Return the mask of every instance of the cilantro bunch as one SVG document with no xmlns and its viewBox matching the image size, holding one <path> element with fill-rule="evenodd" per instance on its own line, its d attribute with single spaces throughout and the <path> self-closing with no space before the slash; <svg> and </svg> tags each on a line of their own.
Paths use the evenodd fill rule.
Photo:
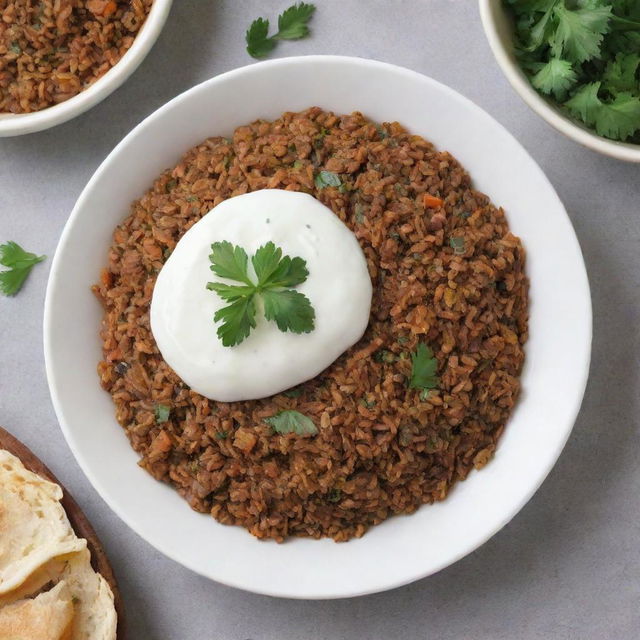
<svg viewBox="0 0 640 640">
<path fill-rule="evenodd" d="M 305 260 L 299 257 L 283 256 L 282 250 L 271 242 L 262 245 L 250 259 L 257 278 L 255 283 L 249 272 L 249 257 L 244 249 L 227 241 L 211 244 L 210 269 L 218 276 L 236 283 L 230 284 L 219 282 L 209 282 L 206 287 L 230 304 L 218 310 L 214 316 L 214 322 L 222 321 L 216 332 L 224 346 L 233 346 L 241 343 L 256 326 L 257 302 L 260 301 L 266 320 L 274 321 L 282 332 L 307 333 L 314 329 L 315 312 L 308 297 L 292 288 L 305 282 L 309 274 Z"/>
<path fill-rule="evenodd" d="M 640 0 L 503 0 L 511 9 L 516 21 L 515 44 L 517 58 L 535 88 L 541 93 L 551 97 L 575 119 L 582 122 L 602 136 L 616 140 L 640 143 Z"/>
</svg>

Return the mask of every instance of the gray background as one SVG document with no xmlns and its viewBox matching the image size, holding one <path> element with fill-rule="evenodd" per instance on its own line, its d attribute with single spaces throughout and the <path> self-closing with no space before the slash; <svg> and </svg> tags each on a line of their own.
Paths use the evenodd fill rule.
<svg viewBox="0 0 640 640">
<path fill-rule="evenodd" d="M 439 574 L 395 591 L 358 599 L 323 602 L 286 601 L 240 592 L 203 579 L 160 555 L 115 517 L 84 478 L 61 435 L 49 398 L 42 357 L 42 310 L 49 260 L 36 268 L 24 290 L 14 299 L 0 298 L 0 422 L 41 456 L 81 503 L 107 548 L 125 598 L 131 640 L 289 640 L 413 638 L 464 639 L 604 638 L 637 639 L 640 635 L 640 464 L 638 379 L 640 338 L 640 167 L 609 160 L 566 140 L 529 111 L 508 85 L 491 56 L 473 0 L 319 0 L 311 40 L 280 44 L 275 56 L 332 52 L 374 58 L 405 66 L 441 80 L 479 104 L 510 130 L 539 162 L 567 206 L 586 258 L 594 304 L 594 339 L 591 375 L 582 411 L 562 457 L 536 496 L 506 528 L 474 553 Z M 290 0 L 176 0 L 166 27 L 148 58 L 124 86 L 84 116 L 47 132 L 0 141 L 0 241 L 16 240 L 30 250 L 52 256 L 66 218 L 85 183 L 109 151 L 139 121 L 176 94 L 216 74 L 251 62 L 243 47 L 244 29 L 260 14 L 273 18 Z"/>
</svg>

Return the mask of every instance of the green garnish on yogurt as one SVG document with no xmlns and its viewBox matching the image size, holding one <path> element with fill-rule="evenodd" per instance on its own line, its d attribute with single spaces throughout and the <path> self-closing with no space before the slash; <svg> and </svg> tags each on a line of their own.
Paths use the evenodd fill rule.
<svg viewBox="0 0 640 640">
<path fill-rule="evenodd" d="M 249 273 L 249 257 L 244 249 L 227 241 L 211 244 L 212 252 L 209 257 L 211 264 L 210 268 L 217 276 L 235 282 L 231 284 L 220 282 L 210 282 L 205 286 L 230 304 L 216 311 L 213 322 L 223 321 L 216 331 L 224 346 L 235 346 L 245 340 L 256 326 L 257 300 L 261 300 L 265 318 L 270 321 L 274 321 L 282 332 L 308 333 L 314 329 L 315 312 L 308 297 L 292 288 L 306 281 L 309 274 L 305 260 L 299 257 L 283 256 L 282 249 L 269 242 L 259 248 L 250 260 L 257 278 L 255 283 Z"/>
</svg>

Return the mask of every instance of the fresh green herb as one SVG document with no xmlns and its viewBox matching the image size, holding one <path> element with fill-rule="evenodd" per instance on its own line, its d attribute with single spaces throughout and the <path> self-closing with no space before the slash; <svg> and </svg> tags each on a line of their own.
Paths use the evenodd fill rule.
<svg viewBox="0 0 640 640">
<path fill-rule="evenodd" d="M 284 395 L 289 398 L 296 398 L 300 397 L 302 393 L 301 389 L 297 388 L 293 388 L 283 392 L 283 396 Z"/>
<path fill-rule="evenodd" d="M 216 332 L 224 346 L 233 346 L 241 343 L 256 326 L 256 296 L 262 299 L 265 319 L 274 321 L 282 332 L 307 333 L 314 329 L 315 312 L 308 298 L 292 288 L 304 282 L 309 274 L 304 259 L 297 257 L 282 256 L 282 250 L 270 242 L 260 247 L 251 259 L 258 281 L 254 283 L 248 274 L 248 256 L 244 249 L 227 241 L 212 243 L 211 264 L 210 268 L 218 276 L 240 284 L 230 284 L 219 282 L 209 282 L 205 287 L 215 292 L 229 305 L 218 310 L 214 316 L 214 322 L 223 321 Z"/>
<path fill-rule="evenodd" d="M 285 434 L 294 433 L 301 436 L 314 435 L 318 434 L 318 429 L 314 423 L 310 418 L 295 410 L 284 410 L 264 420 L 273 428 L 274 432 L 281 434 Z"/>
<path fill-rule="evenodd" d="M 329 492 L 327 496 L 327 500 L 332 503 L 336 503 L 340 501 L 342 493 L 340 489 L 334 488 L 329 491 Z"/>
<path fill-rule="evenodd" d="M 462 255 L 466 252 L 465 239 L 462 237 L 451 237 L 449 241 L 450 246 L 453 248 L 455 255 Z"/>
<path fill-rule="evenodd" d="M 169 418 L 171 410 L 168 406 L 160 404 L 156 404 L 154 407 L 155 420 L 157 424 L 161 424 L 167 422 Z"/>
<path fill-rule="evenodd" d="M 223 440 L 227 439 L 228 435 L 228 432 L 224 431 L 220 431 L 222 432 L 217 432 L 215 436 L 217 440 Z"/>
<path fill-rule="evenodd" d="M 298 169 L 304 166 L 302 162 L 300 160 L 296 160 L 293 164 L 293 168 L 296 169 Z"/>
<path fill-rule="evenodd" d="M 308 24 L 316 9 L 315 5 L 308 3 L 301 2 L 291 6 L 278 16 L 278 31 L 274 36 L 269 36 L 269 21 L 262 18 L 256 19 L 251 25 L 246 33 L 247 52 L 254 58 L 265 58 L 275 47 L 278 40 L 295 40 L 306 38 L 310 33 Z"/>
<path fill-rule="evenodd" d="M 375 407 L 376 403 L 375 401 L 371 401 L 365 398 L 362 398 L 359 402 L 361 405 L 368 409 Z"/>
<path fill-rule="evenodd" d="M 469 218 L 471 214 L 467 211 L 464 211 L 457 214 L 457 215 L 463 219 L 467 219 Z"/>
<path fill-rule="evenodd" d="M 375 124 L 375 127 L 377 131 L 380 138 L 385 140 L 388 136 L 388 134 L 381 124 Z"/>
<path fill-rule="evenodd" d="M 168 193 L 174 189 L 177 185 L 177 181 L 175 179 L 171 179 L 166 183 L 165 187 L 165 191 Z"/>
<path fill-rule="evenodd" d="M 420 342 L 417 347 L 416 351 L 411 355 L 412 365 L 412 370 L 409 384 L 409 388 L 429 390 L 437 388 L 439 384 L 439 379 L 436 374 L 437 374 L 438 363 L 431 349 L 425 344 Z"/>
<path fill-rule="evenodd" d="M 192 203 L 190 202 L 194 202 L 198 201 L 198 197 L 193 195 L 186 197 L 186 201 Z"/>
<path fill-rule="evenodd" d="M 362 204 L 358 203 L 357 203 L 354 210 L 356 222 L 359 224 L 363 223 L 365 218 L 364 213 L 364 208 Z"/>
<path fill-rule="evenodd" d="M 314 181 L 316 188 L 321 189 L 328 187 L 340 187 L 342 183 L 340 177 L 335 173 L 330 171 L 322 170 L 316 176 Z"/>
<path fill-rule="evenodd" d="M 10 47 L 10 50 L 15 54 L 19 55 L 23 52 L 20 46 L 17 42 L 13 42 Z"/>
<path fill-rule="evenodd" d="M 420 396 L 419 396 L 421 401 L 424 401 L 428 399 L 430 392 L 431 394 L 431 389 L 425 389 L 420 392 Z"/>
<path fill-rule="evenodd" d="M 383 349 L 384 350 L 377 351 L 374 355 L 374 361 L 381 363 L 393 363 L 396 359 L 395 354 L 389 350 Z"/>
<path fill-rule="evenodd" d="M 532 85 L 542 94 L 550 96 L 562 106 L 570 116 L 594 129 L 599 135 L 616 140 L 627 140 L 640 144 L 640 78 L 638 72 L 640 65 L 640 4 L 635 0 L 504 0 L 511 8 L 516 21 L 515 47 L 517 56 Z"/>
<path fill-rule="evenodd" d="M 33 267 L 36 264 L 44 260 L 46 256 L 38 256 L 35 254 L 27 252 L 20 247 L 17 243 L 11 241 L 4 244 L 0 245 L 0 264 L 8 268 L 4 271 L 0 271 L 0 293 L 6 296 L 13 296 L 20 290 Z"/>
</svg>

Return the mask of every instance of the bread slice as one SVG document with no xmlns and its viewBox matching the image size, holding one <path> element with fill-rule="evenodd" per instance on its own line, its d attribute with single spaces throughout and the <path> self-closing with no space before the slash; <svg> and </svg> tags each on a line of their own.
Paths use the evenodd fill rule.
<svg viewBox="0 0 640 640">
<path fill-rule="evenodd" d="M 61 575 L 61 580 L 67 584 L 74 603 L 75 612 L 72 629 L 71 640 L 116 640 L 117 622 L 117 616 L 114 604 L 114 597 L 110 587 L 104 578 L 93 570 L 90 561 L 90 553 L 87 548 L 68 557 Z"/>
<path fill-rule="evenodd" d="M 60 487 L 27 470 L 18 458 L 6 451 L 0 450 L 0 597 L 18 588 L 40 567 L 53 558 L 86 548 L 86 541 L 77 538 L 60 503 L 62 492 Z"/>
<path fill-rule="evenodd" d="M 21 600 L 0 609 L 0 640 L 71 640 L 74 611 L 71 594 L 66 583 L 62 581 L 50 590 L 39 595 L 35 599 Z"/>
</svg>

